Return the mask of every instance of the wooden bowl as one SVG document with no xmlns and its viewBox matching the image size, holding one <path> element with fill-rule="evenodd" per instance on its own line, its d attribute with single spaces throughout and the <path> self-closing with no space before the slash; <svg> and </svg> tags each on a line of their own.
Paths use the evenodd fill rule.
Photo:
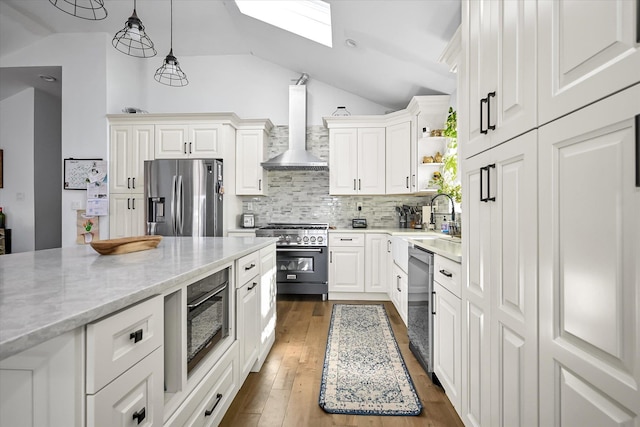
<svg viewBox="0 0 640 427">
<path fill-rule="evenodd" d="M 94 250 L 103 255 L 114 255 L 146 250 L 156 248 L 162 239 L 162 236 L 157 235 L 149 236 L 140 236 L 106 240 L 92 241 L 90 244 Z"/>
</svg>

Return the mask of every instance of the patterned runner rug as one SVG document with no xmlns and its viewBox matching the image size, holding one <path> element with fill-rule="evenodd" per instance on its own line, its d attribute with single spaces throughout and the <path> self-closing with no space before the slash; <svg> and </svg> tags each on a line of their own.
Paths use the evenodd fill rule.
<svg viewBox="0 0 640 427">
<path fill-rule="evenodd" d="M 394 336 L 383 305 L 367 305 L 335 304 L 333 308 L 324 362 L 319 401 L 320 407 L 328 413 L 366 415 L 419 415 L 422 407 Z"/>
</svg>

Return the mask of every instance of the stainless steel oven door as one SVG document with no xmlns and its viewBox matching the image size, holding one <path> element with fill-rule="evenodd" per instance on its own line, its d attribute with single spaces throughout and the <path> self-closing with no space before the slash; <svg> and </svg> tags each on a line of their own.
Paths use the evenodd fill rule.
<svg viewBox="0 0 640 427">
<path fill-rule="evenodd" d="M 278 247 L 276 253 L 277 283 L 328 283 L 328 264 L 327 247 Z"/>
</svg>

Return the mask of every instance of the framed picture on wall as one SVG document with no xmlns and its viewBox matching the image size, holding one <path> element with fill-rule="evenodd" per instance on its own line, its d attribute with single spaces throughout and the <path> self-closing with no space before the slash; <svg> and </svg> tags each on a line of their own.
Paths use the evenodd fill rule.
<svg viewBox="0 0 640 427">
<path fill-rule="evenodd" d="M 66 190 L 86 190 L 91 170 L 95 165 L 95 161 L 100 161 L 103 159 L 82 159 L 66 158 L 64 161 L 64 179 L 63 188 Z"/>
</svg>

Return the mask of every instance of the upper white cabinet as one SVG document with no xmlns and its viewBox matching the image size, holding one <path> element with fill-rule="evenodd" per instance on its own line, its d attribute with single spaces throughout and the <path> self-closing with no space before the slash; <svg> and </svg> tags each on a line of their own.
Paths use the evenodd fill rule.
<svg viewBox="0 0 640 427">
<path fill-rule="evenodd" d="M 411 121 L 407 121 L 400 123 L 391 125 L 386 127 L 386 194 L 401 194 L 412 193 L 413 189 L 411 185 L 411 159 L 412 125 Z"/>
<path fill-rule="evenodd" d="M 533 130 L 464 162 L 463 187 L 463 199 L 466 207 L 463 211 L 463 264 L 461 293 L 462 305 L 462 369 L 461 418 L 466 425 L 489 426 L 538 425 L 537 292 L 537 131 Z"/>
<path fill-rule="evenodd" d="M 329 136 L 330 150 L 329 157 L 330 187 L 330 194 L 339 195 L 370 194 L 385 194 L 385 127 L 370 127 L 368 128 L 347 128 L 329 129 Z"/>
<path fill-rule="evenodd" d="M 460 154 L 467 158 L 534 128 L 537 123 L 536 88 L 536 1 L 471 0 L 463 2 L 462 13 L 462 39 L 465 65 L 467 94 L 462 107 L 463 115 L 467 115 L 466 122 L 462 129 L 465 134 L 460 139 Z"/>
<path fill-rule="evenodd" d="M 539 130 L 540 234 L 540 425 L 555 425 L 560 418 L 564 427 L 591 425 L 608 426 L 640 426 L 640 304 L 640 220 L 640 161 L 637 156 L 640 149 L 640 84 L 630 88 L 544 126 Z M 598 209 L 592 205 L 597 194 Z M 620 3 L 610 2 L 612 8 Z"/>
<path fill-rule="evenodd" d="M 251 128 L 246 128 L 244 126 L 236 131 L 236 195 L 265 195 L 267 187 L 267 175 L 266 170 L 262 168 L 261 163 L 266 160 L 267 151 L 268 133 L 272 126 L 271 122 L 267 120 L 259 125 Z"/>
<path fill-rule="evenodd" d="M 165 123 L 157 124 L 155 128 L 155 157 L 159 159 L 164 158 L 174 159 L 181 158 L 211 158 L 220 157 L 222 152 L 220 145 L 222 137 L 223 125 L 216 123 L 195 122 L 177 124 Z"/>
<path fill-rule="evenodd" d="M 640 52 L 638 20 L 638 1 L 630 1 L 592 0 L 583 2 L 573 1 L 538 1 L 538 70 L 540 123 L 543 124 L 640 81 Z"/>
<path fill-rule="evenodd" d="M 120 193 L 144 193 L 144 161 L 154 159 L 154 126 L 150 124 L 127 125 L 123 124 L 112 124 L 110 128 L 110 167 L 109 186 L 111 192 Z"/>
</svg>

